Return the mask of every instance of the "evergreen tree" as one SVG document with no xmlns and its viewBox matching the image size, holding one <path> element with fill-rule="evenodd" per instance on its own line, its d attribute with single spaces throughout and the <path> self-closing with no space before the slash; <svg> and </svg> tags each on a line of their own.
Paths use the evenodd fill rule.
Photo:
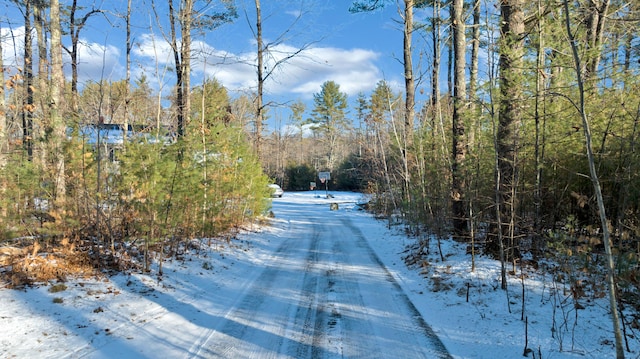
<svg viewBox="0 0 640 359">
<path fill-rule="evenodd" d="M 206 126 L 213 126 L 215 122 L 221 122 L 227 124 L 231 121 L 231 112 L 229 96 L 226 89 L 217 79 L 206 79 L 203 84 L 192 90 L 192 106 L 191 117 L 195 119 L 204 118 Z"/>
<path fill-rule="evenodd" d="M 350 126 L 346 117 L 347 99 L 347 95 L 341 92 L 338 84 L 333 81 L 327 81 L 322 86 L 321 92 L 314 94 L 314 107 L 312 114 L 311 123 L 314 124 L 316 130 L 320 132 L 324 136 L 327 153 L 327 157 L 326 168 L 330 170 L 334 168 L 338 140 L 342 132 L 347 130 Z"/>
</svg>

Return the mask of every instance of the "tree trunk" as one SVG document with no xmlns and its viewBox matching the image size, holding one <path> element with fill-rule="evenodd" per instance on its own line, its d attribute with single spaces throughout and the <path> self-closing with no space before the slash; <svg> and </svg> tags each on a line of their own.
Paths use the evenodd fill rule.
<svg viewBox="0 0 640 359">
<path fill-rule="evenodd" d="M 589 1 L 588 14 L 586 21 L 587 31 L 586 45 L 588 55 L 585 67 L 585 74 L 584 78 L 585 82 L 590 82 L 595 79 L 595 77 L 601 58 L 601 48 L 604 31 L 604 27 L 605 21 L 608 11 L 610 0 L 595 0 Z"/>
<path fill-rule="evenodd" d="M 436 120 L 440 115 L 440 83 L 439 79 L 440 75 L 441 51 L 440 22 L 441 24 L 440 11 L 440 1 L 434 1 L 434 15 L 432 18 L 432 31 L 433 53 L 432 76 L 431 82 L 432 86 L 431 102 L 432 110 L 432 121 L 431 125 L 433 141 L 431 150 L 435 152 L 436 124 Z"/>
<path fill-rule="evenodd" d="M 182 72 L 183 68 L 180 57 L 182 53 L 178 48 L 177 41 L 175 10 L 173 4 L 173 0 L 168 0 L 170 22 L 171 44 L 174 60 L 176 75 L 176 104 L 175 102 L 176 109 L 177 137 L 184 137 L 184 111 L 183 88 L 183 74 Z"/>
<path fill-rule="evenodd" d="M 79 19 L 76 17 L 78 8 L 77 0 L 73 0 L 70 10 L 69 17 L 69 32 L 71 43 L 71 50 L 66 49 L 71 59 L 71 103 L 70 105 L 73 116 L 77 116 L 79 111 L 78 110 L 78 64 L 80 33 L 89 18 L 93 15 L 102 11 L 103 10 L 92 9 Z"/>
<path fill-rule="evenodd" d="M 402 149 L 401 157 L 404 172 L 403 177 L 404 188 L 403 193 L 406 204 L 410 209 L 411 205 L 410 183 L 411 177 L 410 162 L 415 162 L 409 160 L 409 152 L 412 146 L 413 140 L 413 130 L 415 114 L 415 85 L 413 73 L 412 56 L 413 11 L 414 5 L 414 0 L 405 0 L 404 19 L 403 44 L 404 71 L 405 83 L 405 108 L 402 141 L 399 145 Z"/>
<path fill-rule="evenodd" d="M 256 109 L 255 130 L 255 148 L 258 158 L 261 159 L 262 124 L 264 120 L 263 95 L 264 75 L 263 73 L 264 69 L 263 58 L 264 54 L 262 32 L 262 24 L 260 0 L 255 0 L 256 12 L 256 31 L 257 53 L 257 87 Z"/>
<path fill-rule="evenodd" d="M 27 156 L 28 161 L 33 161 L 33 118 L 34 108 L 33 65 L 34 67 L 32 44 L 31 5 L 28 0 L 25 5 L 24 19 L 25 23 L 24 54 L 23 83 L 25 94 L 21 111 L 22 112 L 23 146 Z"/>
<path fill-rule="evenodd" d="M 129 121 L 129 111 L 131 99 L 130 91 L 131 83 L 131 52 L 132 48 L 131 39 L 131 26 L 132 0 L 128 0 L 127 3 L 126 26 L 126 75 L 125 92 L 124 115 L 123 122 L 124 126 L 123 139 L 124 139 L 123 143 L 125 150 L 127 144 Z"/>
<path fill-rule="evenodd" d="M 525 30 L 523 8 L 523 0 L 501 0 L 501 35 L 499 51 L 499 79 L 500 85 L 499 118 L 496 146 L 500 184 L 498 200 L 500 209 L 499 215 L 503 217 L 496 222 L 501 224 L 497 229 L 503 234 L 503 238 L 509 238 L 511 242 L 508 248 L 512 250 L 516 248 L 513 234 L 517 232 L 515 220 L 518 203 L 516 194 L 518 175 L 517 150 L 519 143 L 519 135 L 518 131 L 522 118 L 522 76 L 524 49 L 524 38 L 523 34 Z M 490 251 L 495 251 L 495 245 L 490 247 Z M 506 261 L 514 259 L 507 255 Z M 503 228 L 503 224 L 507 224 L 507 228 Z"/>
<path fill-rule="evenodd" d="M 6 88 L 4 71 L 0 71 L 0 171 L 2 171 L 6 165 L 7 161 L 6 154 L 7 126 L 6 106 L 5 93 L 5 86 Z M 4 181 L 0 181 L 0 195 L 6 191 L 6 186 Z M 0 56 L 0 69 L 4 69 L 3 56 Z M 3 52 L 2 41 L 0 41 L 0 54 L 4 53 Z M 3 217 L 6 216 L 6 208 L 3 208 Z"/>
<path fill-rule="evenodd" d="M 571 30 L 569 12 L 568 0 L 563 1 L 565 16 L 566 29 L 572 51 L 578 86 L 580 99 L 577 106 L 582 122 L 586 145 L 588 163 L 590 172 L 590 176 L 596 197 L 601 225 L 603 238 L 603 243 L 605 248 L 607 269 L 607 281 L 611 316 L 616 346 L 616 357 L 619 359 L 624 359 L 624 350 L 617 302 L 615 276 L 615 268 L 612 251 L 608 222 L 605 209 L 603 196 L 598 176 L 596 170 L 589 120 L 585 108 L 585 93 L 584 84 L 582 76 L 582 68 L 580 59 L 574 36 Z"/>
<path fill-rule="evenodd" d="M 542 179 L 544 151 L 544 129 L 543 122 L 544 115 L 543 100 L 545 55 L 543 26 L 544 28 L 544 19 L 541 15 L 537 25 L 537 37 L 538 41 L 537 46 L 536 86 L 534 112 L 535 130 L 534 151 L 535 171 L 534 202 L 535 212 L 533 221 L 534 225 L 534 233 L 540 233 L 542 224 L 541 218 L 542 212 Z M 536 237 L 533 244 L 534 251 L 540 250 L 540 244 Z M 538 0 L 538 13 L 542 14 L 543 10 L 542 0 Z"/>
<path fill-rule="evenodd" d="M 181 45 L 182 71 L 181 69 L 182 81 L 182 102 L 181 107 L 183 132 L 190 118 L 191 106 L 191 88 L 190 84 L 191 72 L 191 34 L 194 15 L 193 10 L 194 0 L 183 0 L 184 2 L 181 17 L 181 34 L 182 38 Z"/>
<path fill-rule="evenodd" d="M 6 104 L 5 94 L 6 87 L 4 71 L 0 71 L 0 171 L 3 172 L 7 164 L 7 127 Z M 7 190 L 7 181 L 3 180 L 0 180 L 0 196 L 4 197 Z M 0 206 L 0 216 L 3 218 L 7 218 L 8 207 L 7 204 Z M 0 56 L 0 69 L 4 69 L 3 56 Z M 2 41 L 0 41 L 0 54 L 3 53 Z"/>
<path fill-rule="evenodd" d="M 473 16 L 472 45 L 470 71 L 469 86 L 468 97 L 471 103 L 470 111 L 473 113 L 475 107 L 478 76 L 479 64 L 480 36 L 480 8 L 481 4 L 480 0 L 474 0 L 473 5 Z"/>
<path fill-rule="evenodd" d="M 464 0 L 454 0 L 451 5 L 452 15 L 451 19 L 452 23 L 454 56 L 453 121 L 452 128 L 453 132 L 452 145 L 452 186 L 451 190 L 452 202 L 452 209 L 454 238 L 463 239 L 468 236 L 468 231 L 467 214 L 465 192 L 464 165 L 466 154 L 465 120 L 468 110 L 466 90 L 465 65 L 466 65 L 465 57 L 466 53 L 465 48 L 465 24 L 463 18 L 464 7 L 463 9 Z"/>
<path fill-rule="evenodd" d="M 467 119 L 471 131 L 468 131 L 467 144 L 470 152 L 476 142 L 476 134 L 481 129 L 476 124 L 476 118 L 480 118 L 480 114 L 477 111 L 477 93 L 479 64 L 480 42 L 480 21 L 481 17 L 480 8 L 481 4 L 480 0 L 474 0 L 473 5 L 473 16 L 472 43 L 470 71 L 468 95 L 470 118 Z"/>
<path fill-rule="evenodd" d="M 51 155 L 53 156 L 53 161 L 55 177 L 55 191 L 54 208 L 62 208 L 66 201 L 66 188 L 65 165 L 63 146 L 63 142 L 65 138 L 65 123 L 61 114 L 62 108 L 63 98 L 61 90 L 64 89 L 64 81 L 62 57 L 61 29 L 60 20 L 60 7 L 59 0 L 51 0 L 50 7 L 51 57 L 51 98 L 49 111 L 52 137 L 49 141 L 52 147 Z"/>
<path fill-rule="evenodd" d="M 39 59 L 38 64 L 37 93 L 39 112 L 41 118 L 40 125 L 33 136 L 37 138 L 44 138 L 44 125 L 43 121 L 47 109 L 49 105 L 49 85 L 47 81 L 49 77 L 48 66 L 48 51 L 46 41 L 46 32 L 45 5 L 41 2 L 37 2 L 34 11 L 34 23 L 38 45 L 38 55 Z M 38 158 L 37 160 L 44 164 L 47 151 L 40 149 L 37 154 Z"/>
<path fill-rule="evenodd" d="M 71 45 L 72 49 L 69 53 L 71 59 L 71 110 L 75 116 L 78 112 L 78 52 L 79 32 L 79 28 L 76 28 L 76 23 L 75 15 L 77 8 L 77 0 L 73 0 L 69 16 L 69 31 L 71 39 Z"/>
<path fill-rule="evenodd" d="M 404 21 L 403 49 L 404 59 L 405 89 L 405 136 L 405 142 L 409 147 L 412 141 L 415 112 L 415 87 L 413 74 L 412 55 L 413 12 L 414 0 L 405 0 Z"/>
</svg>

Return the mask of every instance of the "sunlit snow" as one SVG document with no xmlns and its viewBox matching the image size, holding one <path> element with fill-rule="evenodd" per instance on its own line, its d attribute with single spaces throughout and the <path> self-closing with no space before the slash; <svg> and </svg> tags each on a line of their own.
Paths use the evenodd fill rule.
<svg viewBox="0 0 640 359">
<path fill-rule="evenodd" d="M 407 268 L 402 258 L 408 245 L 415 240 L 401 234 L 401 228 L 387 228 L 387 222 L 377 220 L 356 206 L 363 196 L 355 193 L 330 192 L 334 198 L 326 198 L 325 191 L 286 193 L 273 201 L 274 218 L 270 226 L 255 226 L 230 242 L 216 242 L 205 251 L 165 262 L 162 281 L 156 275 L 157 262 L 149 274 L 135 273 L 103 278 L 69 280 L 64 291 L 52 293 L 48 284 L 22 290 L 0 289 L 0 358 L 99 358 L 132 357 L 149 358 L 271 357 L 284 358 L 295 357 L 296 350 L 306 350 L 320 357 L 400 358 L 404 350 L 395 339 L 384 335 L 386 329 L 402 333 L 419 329 L 404 326 L 385 298 L 380 300 L 367 283 L 354 283 L 365 293 L 372 293 L 369 298 L 351 298 L 349 283 L 370 273 L 372 284 L 390 274 L 454 358 L 522 358 L 527 338 L 530 358 L 615 358 L 614 339 L 606 298 L 581 300 L 584 309 L 576 310 L 561 284 L 553 284 L 549 277 L 528 269 L 524 281 L 524 308 L 521 276 L 509 276 L 509 291 L 500 290 L 499 263 L 484 257 L 476 257 L 476 270 L 471 273 L 471 261 L 464 244 L 442 240 L 444 263 L 438 259 L 435 239 L 431 241 L 430 255 L 422 268 Z M 285 257 L 276 254 L 283 243 L 322 234 L 329 230 L 332 237 L 345 233 L 358 233 L 373 251 L 385 267 L 377 273 L 366 263 L 316 262 L 311 270 L 326 274 L 327 291 L 319 293 L 321 300 L 313 297 L 312 288 L 298 289 L 290 284 L 304 273 L 309 256 L 335 256 L 341 258 L 354 253 L 328 253 L 339 249 L 328 243 L 320 243 L 314 254 L 307 248 L 291 248 Z M 298 325 L 296 304 L 315 300 L 324 307 L 314 315 L 324 315 L 329 324 L 321 341 L 304 346 L 306 328 Z M 375 339 L 348 326 L 369 321 L 379 327 L 370 333 L 380 333 Z M 629 327 L 629 358 L 638 357 L 640 344 Z M 278 281 L 262 288 L 261 281 L 267 281 L 269 276 L 277 276 Z M 254 343 L 243 343 L 247 330 L 253 333 Z M 273 341 L 279 341 L 280 353 L 269 352 Z M 377 352 L 369 352 L 366 343 L 376 343 Z M 339 203 L 339 210 L 331 211 L 328 203 Z M 219 343 L 226 340 L 239 344 L 231 347 Z M 522 317 L 528 318 L 528 335 L 525 339 L 525 322 Z M 259 306 L 264 312 L 253 313 L 251 306 Z M 269 296 L 269 302 L 261 302 L 260 296 Z"/>
</svg>

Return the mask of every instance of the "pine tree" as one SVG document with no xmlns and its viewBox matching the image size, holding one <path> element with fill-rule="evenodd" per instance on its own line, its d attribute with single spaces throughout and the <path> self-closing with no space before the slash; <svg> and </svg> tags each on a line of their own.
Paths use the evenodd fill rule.
<svg viewBox="0 0 640 359">
<path fill-rule="evenodd" d="M 459 239 L 468 237 L 467 206 L 466 199 L 465 172 L 464 167 L 466 159 L 467 148 L 465 123 L 469 109 L 466 91 L 466 80 L 465 76 L 466 56 L 465 47 L 466 43 L 463 0 L 454 0 L 451 5 L 452 13 L 452 24 L 454 55 L 454 77 L 452 141 L 452 201 L 453 233 L 454 237 Z"/>
<path fill-rule="evenodd" d="M 321 92 L 314 94 L 314 107 L 312 114 L 311 123 L 315 126 L 315 130 L 323 134 L 327 153 L 326 169 L 332 170 L 336 161 L 336 151 L 341 132 L 351 127 L 346 117 L 347 99 L 347 95 L 341 92 L 338 84 L 333 81 L 326 81 L 322 86 Z"/>
</svg>

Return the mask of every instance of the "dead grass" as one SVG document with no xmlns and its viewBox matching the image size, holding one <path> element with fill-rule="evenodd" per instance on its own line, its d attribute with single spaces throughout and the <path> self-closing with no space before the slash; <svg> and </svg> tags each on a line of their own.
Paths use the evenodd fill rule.
<svg viewBox="0 0 640 359">
<path fill-rule="evenodd" d="M 0 283 L 1 287 L 18 288 L 38 282 L 46 282 L 52 280 L 65 281 L 68 276 L 76 277 L 91 276 L 99 272 L 93 264 L 91 259 L 86 250 L 78 250 L 75 245 L 66 240 L 62 240 L 58 245 L 44 249 L 38 241 L 21 247 L 1 247 L 0 252 Z"/>
</svg>

